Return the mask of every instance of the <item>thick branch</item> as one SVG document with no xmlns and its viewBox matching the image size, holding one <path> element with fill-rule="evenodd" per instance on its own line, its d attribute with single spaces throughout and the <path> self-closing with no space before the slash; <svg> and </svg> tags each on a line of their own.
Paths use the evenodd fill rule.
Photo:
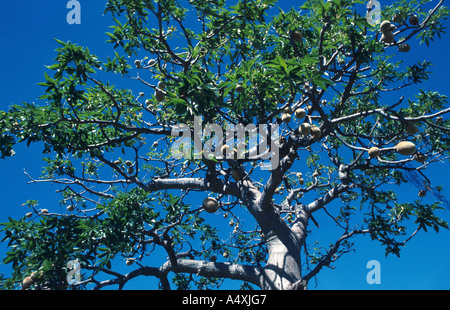
<svg viewBox="0 0 450 310">
<path fill-rule="evenodd" d="M 434 114 L 424 115 L 417 117 L 403 118 L 393 115 L 387 114 L 384 108 L 379 108 L 381 109 L 377 109 L 366 111 L 364 111 L 345 116 L 333 119 L 330 123 L 335 124 L 342 122 L 350 120 L 357 118 L 364 117 L 373 114 L 380 114 L 385 117 L 393 120 L 414 121 L 423 121 L 429 119 L 435 118 L 436 117 L 447 113 L 450 112 L 450 108 L 445 109 L 435 113 Z"/>
<path fill-rule="evenodd" d="M 186 273 L 195 274 L 199 276 L 210 277 L 225 278 L 246 281 L 254 284 L 258 286 L 260 285 L 260 268 L 253 266 L 228 263 L 222 263 L 185 259 L 178 259 L 176 264 L 171 264 L 169 260 L 159 268 L 155 267 L 142 266 L 139 268 L 125 275 L 109 272 L 110 274 L 114 274 L 117 278 L 110 279 L 97 283 L 94 289 L 100 289 L 103 287 L 111 285 L 118 285 L 122 287 L 130 280 L 139 276 L 154 276 L 161 279 L 164 289 L 171 289 L 167 280 L 167 275 L 170 271 L 177 273 Z M 85 266 L 82 268 L 93 269 L 94 267 Z"/>
<path fill-rule="evenodd" d="M 260 268 L 255 266 L 237 264 L 227 263 L 226 262 L 222 263 L 183 259 L 177 259 L 177 266 L 171 266 L 169 262 L 166 263 L 169 270 L 180 273 L 189 273 L 207 277 L 215 277 L 232 279 L 246 281 L 259 286 L 260 284 Z"/>
<path fill-rule="evenodd" d="M 174 189 L 191 190 L 209 190 L 218 193 L 222 193 L 231 195 L 237 197 L 239 196 L 239 189 L 236 183 L 226 182 L 220 179 L 216 179 L 212 182 L 206 182 L 206 180 L 202 178 L 180 178 L 178 179 L 155 179 L 143 186 L 143 190 L 150 192 L 162 190 Z"/>
<path fill-rule="evenodd" d="M 322 208 L 331 202 L 340 195 L 340 194 L 345 192 L 356 187 L 356 185 L 354 184 L 347 185 L 343 184 L 339 184 L 339 185 L 330 190 L 329 192 L 320 198 L 307 205 L 306 209 L 310 212 L 314 212 Z"/>
</svg>

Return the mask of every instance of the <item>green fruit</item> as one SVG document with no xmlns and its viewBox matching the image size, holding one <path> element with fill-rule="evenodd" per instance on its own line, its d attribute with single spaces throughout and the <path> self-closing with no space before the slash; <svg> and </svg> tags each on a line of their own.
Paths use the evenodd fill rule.
<svg viewBox="0 0 450 310">
<path fill-rule="evenodd" d="M 75 207 L 73 205 L 69 205 L 66 209 L 71 212 L 74 211 Z"/>
</svg>

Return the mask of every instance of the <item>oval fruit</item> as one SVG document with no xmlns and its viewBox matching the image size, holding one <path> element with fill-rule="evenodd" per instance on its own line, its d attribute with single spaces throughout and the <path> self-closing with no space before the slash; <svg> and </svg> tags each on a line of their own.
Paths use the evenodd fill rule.
<svg viewBox="0 0 450 310">
<path fill-rule="evenodd" d="M 303 123 L 299 128 L 300 133 L 305 136 L 309 135 L 311 131 L 311 125 L 308 123 Z"/>
<path fill-rule="evenodd" d="M 312 126 L 311 129 L 311 135 L 315 137 L 313 138 L 319 139 L 321 137 L 322 133 L 320 128 L 316 126 Z"/>
<path fill-rule="evenodd" d="M 165 100 L 165 94 L 157 90 L 155 93 L 155 97 L 158 102 L 161 102 Z"/>
<path fill-rule="evenodd" d="M 304 118 L 306 115 L 306 113 L 305 109 L 301 108 L 299 108 L 295 110 L 295 117 L 299 119 Z"/>
<path fill-rule="evenodd" d="M 292 40 L 297 43 L 301 42 L 303 37 L 302 38 L 302 33 L 298 31 L 290 31 L 290 36 L 291 40 Z"/>
<path fill-rule="evenodd" d="M 281 118 L 284 123 L 289 123 L 291 120 L 291 114 L 285 113 L 283 113 Z"/>
<path fill-rule="evenodd" d="M 419 132 L 419 128 L 413 123 L 407 123 L 406 126 L 406 130 L 408 134 L 413 135 L 418 133 Z"/>
<path fill-rule="evenodd" d="M 418 153 L 418 155 L 417 153 L 414 157 L 414 161 L 415 160 L 420 163 L 424 163 L 426 161 L 427 157 L 425 154 Z"/>
<path fill-rule="evenodd" d="M 400 44 L 398 50 L 401 52 L 409 52 L 410 50 L 410 45 L 408 44 Z"/>
<path fill-rule="evenodd" d="M 160 89 L 164 90 L 166 87 L 165 83 L 162 81 L 160 81 L 159 83 L 158 81 L 157 88 Z"/>
<path fill-rule="evenodd" d="M 385 43 L 394 43 L 395 39 L 393 34 L 392 31 L 388 31 L 384 33 L 383 33 L 381 37 L 381 41 L 383 41 Z"/>
<path fill-rule="evenodd" d="M 290 106 L 286 106 L 288 107 L 285 107 L 283 111 L 284 111 L 284 113 L 288 114 L 292 114 L 292 108 Z"/>
<path fill-rule="evenodd" d="M 418 25 L 419 24 L 419 20 L 418 16 L 414 14 L 415 15 L 411 15 L 409 18 L 409 23 L 414 26 Z"/>
<path fill-rule="evenodd" d="M 402 155 L 411 155 L 415 153 L 416 152 L 416 148 L 415 144 L 409 141 L 402 141 L 397 144 L 395 148 L 396 148 L 396 151 Z"/>
<path fill-rule="evenodd" d="M 28 276 L 24 278 L 22 282 L 22 288 L 25 289 L 29 288 L 33 283 L 34 282 L 31 277 L 32 276 Z"/>
<path fill-rule="evenodd" d="M 418 196 L 420 197 L 424 197 L 426 194 L 426 190 L 421 190 L 418 192 Z"/>
<path fill-rule="evenodd" d="M 386 20 L 384 21 L 380 24 L 380 28 L 381 32 L 386 33 L 384 32 L 390 31 L 391 27 L 391 25 L 390 21 Z"/>
<path fill-rule="evenodd" d="M 371 147 L 368 151 L 369 157 L 371 158 L 375 158 L 379 156 L 380 155 L 380 151 L 378 147 Z"/>
<path fill-rule="evenodd" d="M 203 204 L 203 208 L 209 213 L 214 213 L 219 209 L 219 205 L 216 199 L 211 197 L 208 197 L 204 199 Z"/>
</svg>

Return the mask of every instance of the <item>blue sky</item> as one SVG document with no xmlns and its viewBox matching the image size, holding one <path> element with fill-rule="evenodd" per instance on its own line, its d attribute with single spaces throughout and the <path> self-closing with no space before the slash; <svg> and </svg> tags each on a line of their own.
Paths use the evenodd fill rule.
<svg viewBox="0 0 450 310">
<path fill-rule="evenodd" d="M 59 46 L 52 38 L 76 43 L 83 46 L 88 46 L 91 52 L 103 59 L 113 54 L 112 46 L 106 43 L 108 26 L 112 24 L 109 16 L 103 16 L 105 0 L 81 0 L 81 25 L 69 25 L 66 21 L 66 16 L 69 11 L 64 0 L 20 0 L 22 1 L 0 1 L 0 39 L 2 43 L 0 57 L 3 61 L 0 76 L 0 110 L 7 110 L 9 105 L 35 101 L 44 89 L 36 84 L 44 80 L 45 65 L 51 65 L 56 55 L 53 51 Z M 356 252 L 344 255 L 338 262 L 335 270 L 325 269 L 319 273 L 317 287 L 314 281 L 310 282 L 310 289 L 450 289 L 450 231 L 442 230 L 438 235 L 431 230 L 428 234 L 420 233 L 402 250 L 401 259 L 390 255 L 386 260 L 383 248 L 377 244 L 362 238 L 356 239 Z M 59 197 L 54 193 L 55 188 L 47 185 L 29 185 L 24 169 L 32 175 L 39 176 L 42 165 L 40 147 L 20 145 L 15 148 L 17 155 L 6 160 L 0 160 L 0 193 L 2 200 L 0 207 L 0 222 L 6 221 L 8 217 L 19 218 L 28 211 L 20 205 L 28 199 L 38 199 L 41 207 L 57 205 Z M 446 34 L 440 41 L 432 43 L 430 48 L 413 44 L 412 52 L 407 55 L 410 62 L 425 59 L 434 62 L 433 73 L 429 82 L 419 86 L 425 89 L 433 89 L 448 95 L 450 64 L 448 53 L 450 46 L 450 34 Z M 448 177 L 450 173 L 448 162 L 429 168 L 427 174 L 435 186 L 443 185 L 448 198 L 450 191 L 450 183 Z M 381 284 L 370 285 L 366 282 L 367 262 L 375 259 L 381 263 Z M 399 194 L 402 199 L 416 200 L 417 189 L 410 184 Z M 126 288 L 142 288 L 148 278 L 129 282 Z M 291 5 L 301 5 L 303 1 L 282 1 L 283 7 L 287 8 Z M 443 211 L 439 213 L 445 221 L 450 222 L 450 211 Z M 4 257 L 5 245 L 0 243 L 0 257 Z M 8 273 L 8 269 L 0 263 L 0 272 Z M 328 233 L 322 230 L 322 235 Z"/>
</svg>

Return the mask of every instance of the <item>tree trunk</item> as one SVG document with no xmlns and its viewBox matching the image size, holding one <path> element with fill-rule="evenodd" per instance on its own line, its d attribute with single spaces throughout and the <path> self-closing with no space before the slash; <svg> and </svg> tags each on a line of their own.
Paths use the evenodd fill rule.
<svg viewBox="0 0 450 310">
<path fill-rule="evenodd" d="M 260 288 L 264 290 L 284 290 L 302 287 L 301 286 L 302 281 L 300 252 L 306 230 L 307 218 L 305 213 L 298 217 L 298 222 L 291 229 L 280 215 L 274 208 L 270 201 L 265 205 L 260 193 L 250 184 L 243 183 L 249 187 L 244 187 L 241 193 L 242 199 L 247 206 L 250 212 L 258 223 L 267 239 L 268 253 L 268 260 L 260 275 Z"/>
<path fill-rule="evenodd" d="M 292 289 L 293 284 L 301 280 L 300 257 L 300 250 L 291 242 L 286 243 L 286 242 L 281 241 L 277 236 L 268 242 L 269 257 L 266 266 L 265 266 L 261 275 L 261 282 L 260 287 L 264 290 L 285 290 Z"/>
<path fill-rule="evenodd" d="M 299 212 L 296 223 L 290 228 L 281 218 L 272 213 L 272 224 L 275 229 L 273 238 L 268 238 L 268 261 L 261 274 L 260 285 L 261 289 L 272 290 L 307 289 L 306 283 L 302 281 L 301 266 L 301 261 L 300 254 L 302 245 L 306 236 L 306 230 L 308 219 L 306 212 Z M 273 220 L 275 217 L 277 220 Z"/>
</svg>

